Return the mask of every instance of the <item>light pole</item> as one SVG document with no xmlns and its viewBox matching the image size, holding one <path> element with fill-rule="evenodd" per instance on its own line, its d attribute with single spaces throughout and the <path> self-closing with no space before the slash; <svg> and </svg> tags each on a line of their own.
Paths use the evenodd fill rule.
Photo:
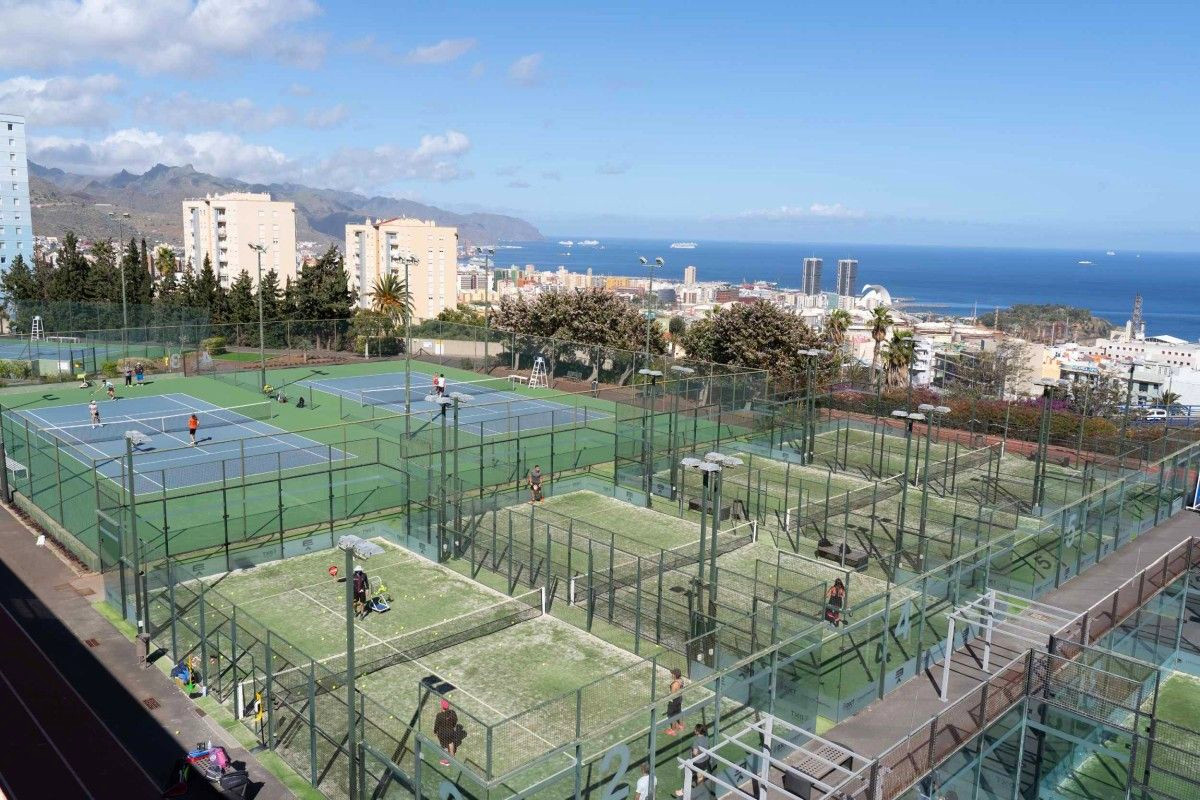
<svg viewBox="0 0 1200 800">
<path fill-rule="evenodd" d="M 1125 405 L 1120 431 L 1120 439 L 1118 457 L 1118 465 L 1120 469 L 1123 465 L 1128 420 L 1131 412 L 1133 378 L 1136 366 L 1142 366 L 1141 362 L 1131 360 L 1128 365 L 1129 369 L 1126 382 L 1127 386 Z"/>
<path fill-rule="evenodd" d="M 379 545 L 354 535 L 341 536 L 337 545 L 345 554 L 345 603 L 346 625 L 346 678 L 348 727 L 347 748 L 349 763 L 349 797 L 357 797 L 358 755 L 356 710 L 357 704 L 355 684 L 355 631 L 353 558 L 366 559 L 384 552 Z"/>
<path fill-rule="evenodd" d="M 441 419 L 441 434 L 439 488 L 438 533 L 438 548 L 439 560 L 444 557 L 446 492 L 447 472 L 446 456 L 447 446 L 447 414 L 448 406 L 457 405 L 456 401 L 450 397 L 430 394 L 424 397 L 425 401 L 436 404 L 438 408 L 438 415 Z"/>
<path fill-rule="evenodd" d="M 930 442 L 932 434 L 932 426 L 943 416 L 952 410 L 946 406 L 934 406 L 930 404 L 919 404 L 918 411 L 926 415 L 928 419 L 926 427 L 925 459 L 922 472 L 922 500 L 919 530 L 923 544 L 926 530 L 929 485 L 928 474 L 930 459 Z"/>
<path fill-rule="evenodd" d="M 259 325 L 260 385 L 264 390 L 266 385 L 264 315 L 262 280 L 262 257 L 268 248 L 260 242 L 248 244 L 250 248 L 256 252 L 257 260 L 257 285 Z"/>
<path fill-rule="evenodd" d="M 722 493 L 723 469 L 741 466 L 744 462 L 737 457 L 729 456 L 716 452 L 710 452 L 705 455 L 705 461 L 718 467 L 713 473 L 715 484 L 713 506 L 713 520 L 711 536 L 711 545 L 709 550 L 710 568 L 709 576 L 710 588 L 709 603 L 715 605 L 717 588 L 717 576 L 716 561 L 719 553 L 718 538 Z"/>
<path fill-rule="evenodd" d="M 674 394 L 673 409 L 671 420 L 671 472 L 670 479 L 671 483 L 672 499 L 675 499 L 678 471 L 678 433 L 681 426 L 679 416 L 679 400 L 680 394 L 677 386 Z M 689 388 L 688 377 L 696 372 L 693 368 L 676 365 L 672 365 L 669 369 L 684 380 L 684 392 Z"/>
<path fill-rule="evenodd" d="M 402 308 L 404 316 L 405 345 L 405 437 L 410 439 L 411 413 L 411 331 L 410 327 L 411 307 L 410 269 L 420 262 L 414 254 L 401 255 L 392 255 L 393 262 L 398 261 L 404 265 L 404 299 Z"/>
<path fill-rule="evenodd" d="M 909 464 L 911 441 L 914 423 L 925 420 L 925 414 L 900 409 L 896 409 L 891 413 L 892 417 L 906 421 L 906 438 L 905 461 L 902 483 L 901 501 L 899 510 L 896 537 L 896 557 L 895 568 L 899 568 L 902 549 L 902 544 L 906 513 L 906 504 L 909 480 Z"/>
<path fill-rule="evenodd" d="M 127 308 L 126 285 L 126 274 L 124 260 L 124 256 L 118 259 L 121 278 L 122 316 L 123 328 L 123 344 L 124 358 L 128 359 L 129 355 L 128 348 L 128 325 Z M 120 215 L 121 220 L 120 227 L 123 235 L 127 227 L 126 223 L 130 218 L 129 212 L 122 212 Z M 123 241 L 118 252 L 124 249 Z M 110 217 L 116 218 L 114 213 L 110 212 Z"/>
<path fill-rule="evenodd" d="M 805 357 L 806 383 L 806 413 L 805 452 L 804 463 L 811 464 L 815 454 L 815 438 L 816 432 L 815 419 L 815 396 L 814 392 L 816 359 L 825 353 L 824 350 L 813 348 L 798 350 L 800 356 Z"/>
<path fill-rule="evenodd" d="M 686 457 L 679 460 L 679 465 L 686 469 L 693 469 L 699 471 L 702 477 L 701 504 L 701 515 L 698 560 L 698 573 L 696 581 L 697 609 L 703 609 L 703 590 L 705 578 L 707 535 L 707 521 L 710 502 L 710 485 L 713 481 L 711 477 L 713 473 L 719 472 L 721 468 L 717 463 L 693 457 Z M 693 620 L 690 634 L 695 635 L 696 628 Z"/>
<path fill-rule="evenodd" d="M 663 258 L 657 256 L 652 262 L 644 257 L 639 257 L 640 263 L 649 269 L 649 282 L 646 297 L 646 368 L 650 370 L 651 364 L 650 346 L 651 340 L 651 333 L 654 317 L 654 313 L 651 308 L 653 293 L 653 284 L 654 270 L 663 266 L 665 262 Z"/>
<path fill-rule="evenodd" d="M 490 301 L 489 294 L 491 279 L 490 274 L 490 261 L 495 251 L 493 247 L 476 247 L 476 254 L 484 254 L 485 262 L 485 313 L 484 373 L 490 372 L 489 355 L 490 331 Z"/>
<path fill-rule="evenodd" d="M 1044 503 L 1046 474 L 1046 463 L 1048 455 L 1048 442 L 1050 431 L 1051 405 L 1053 390 L 1057 388 L 1069 388 L 1069 381 L 1062 379 L 1036 379 L 1034 384 L 1043 388 L 1043 398 L 1038 441 L 1035 456 L 1035 471 L 1033 489 L 1032 505 L 1035 512 L 1039 513 Z"/>
<path fill-rule="evenodd" d="M 652 482 L 654 443 L 655 411 L 654 404 L 657 380 L 664 374 L 660 371 L 645 368 L 638 371 L 639 374 L 650 379 L 648 399 L 644 406 L 648 410 L 649 418 L 649 444 L 646 437 L 647 427 L 645 417 L 643 421 L 643 448 L 642 457 L 645 476 L 646 508 L 652 507 Z"/>
</svg>

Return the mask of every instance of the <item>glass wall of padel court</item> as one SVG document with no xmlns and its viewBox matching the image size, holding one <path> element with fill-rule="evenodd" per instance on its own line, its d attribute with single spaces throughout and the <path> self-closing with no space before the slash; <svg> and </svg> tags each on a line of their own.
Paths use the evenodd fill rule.
<svg viewBox="0 0 1200 800">
<path fill-rule="evenodd" d="M 512 508 L 503 496 L 462 511 L 462 524 L 430 502 L 428 524 L 446 528 L 449 554 L 438 567 L 496 589 L 496 603 L 417 630 L 415 639 L 382 639 L 382 655 L 360 674 L 367 687 L 348 698 L 344 654 L 332 641 L 298 641 L 269 622 L 273 597 L 297 580 L 311 594 L 325 566 L 341 560 L 331 533 L 305 540 L 321 568 L 246 595 L 221 564 L 201 559 L 158 562 L 126 572 L 129 605 L 142 604 L 154 641 L 178 661 L 192 659 L 213 694 L 237 713 L 293 766 L 329 796 L 347 796 L 354 771 L 354 796 L 615 797 L 633 783 L 642 765 L 654 770 L 661 789 L 679 786 L 674 760 L 687 744 L 662 732 L 670 718 L 703 725 L 712 740 L 759 712 L 776 715 L 808 730 L 826 728 L 887 693 L 941 655 L 948 612 L 992 587 L 1034 598 L 1181 509 L 1200 461 L 1200 448 L 1190 444 L 1164 459 L 1116 479 L 1064 509 L 1033 531 L 1018 526 L 923 573 L 880 578 L 881 595 L 854 599 L 846 626 L 830 627 L 815 599 L 805 603 L 800 581 L 817 581 L 798 566 L 783 582 L 784 560 L 776 560 L 773 586 L 759 568 L 757 584 L 723 588 L 718 568 L 714 591 L 693 581 L 697 596 L 689 610 L 658 592 L 659 576 L 671 573 L 663 555 L 596 566 L 599 534 L 535 511 L 520 520 L 533 529 L 516 532 L 500 560 L 479 557 L 478 521 Z M 539 675 L 539 664 L 512 655 L 501 686 L 482 690 L 482 677 L 452 678 L 457 660 L 511 629 L 541 642 L 540 658 L 569 660 L 572 637 L 584 633 L 624 646 L 601 673 Z M 449 755 L 438 740 L 434 699 L 448 690 L 464 732 L 458 755 Z M 882 796 L 897 796 L 922 774 L 901 770 L 910 753 L 889 766 Z M 553 566 L 590 547 L 590 564 L 573 576 Z M 603 482 L 587 475 L 562 491 L 600 494 Z M 360 534 L 388 538 L 389 523 L 359 527 Z M 670 667 L 687 676 L 683 690 L 671 692 Z M 638 499 L 638 493 L 609 484 L 608 492 L 621 500 Z M 723 615 L 725 606 L 744 609 L 745 624 Z M 564 641 L 533 626 L 565 626 Z M 304 557 L 297 549 L 281 564 L 296 570 Z M 590 538 L 593 544 L 564 543 L 562 535 Z M 1142 597 L 1120 595 L 1131 613 Z M 508 521 L 485 532 L 508 537 Z M 717 530 L 718 558 L 728 552 Z M 1049 656 L 1074 659 L 1078 650 Z M 639 642 L 650 658 L 635 657 Z M 709 518 L 723 517 L 714 503 Z"/>
</svg>

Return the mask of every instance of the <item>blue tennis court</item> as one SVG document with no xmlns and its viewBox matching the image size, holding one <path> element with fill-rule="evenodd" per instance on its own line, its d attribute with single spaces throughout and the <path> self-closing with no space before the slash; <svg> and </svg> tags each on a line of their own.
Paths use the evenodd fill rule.
<svg viewBox="0 0 1200 800">
<path fill-rule="evenodd" d="M 60 442 L 63 450 L 117 483 L 122 480 L 127 431 L 138 431 L 148 440 L 135 449 L 135 491 L 140 493 L 165 491 L 265 474 L 322 464 L 345 457 L 342 451 L 279 428 L 265 421 L 273 416 L 273 401 L 264 401 L 225 409 L 187 394 L 175 393 L 109 400 L 97 397 L 102 426 L 92 427 L 87 402 L 16 412 L 29 422 L 30 430 L 47 442 Z M 195 411 L 199 420 L 196 447 L 189 446 L 188 417 Z"/>
<path fill-rule="evenodd" d="M 470 397 L 461 403 L 459 413 L 459 429 L 482 437 L 526 432 L 569 425 L 582 424 L 592 420 L 607 418 L 612 415 L 582 406 L 576 407 L 549 399 L 525 395 L 507 378 L 488 378 L 464 381 L 447 378 L 447 395 L 458 391 Z M 405 410 L 405 372 L 398 372 L 301 381 L 301 385 L 342 398 L 341 402 L 354 404 L 369 410 L 376 406 L 385 414 L 403 414 Z M 436 403 L 424 399 L 433 392 L 431 373 L 411 373 L 411 407 L 414 415 L 432 418 L 439 408 Z"/>
</svg>

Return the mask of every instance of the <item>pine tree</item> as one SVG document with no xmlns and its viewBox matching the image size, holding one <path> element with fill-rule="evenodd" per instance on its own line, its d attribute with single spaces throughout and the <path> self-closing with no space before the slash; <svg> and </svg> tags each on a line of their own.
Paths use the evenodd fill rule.
<svg viewBox="0 0 1200 800">
<path fill-rule="evenodd" d="M 140 317 L 132 313 L 132 309 L 137 308 L 140 314 L 142 308 L 150 305 L 153 297 L 153 284 L 151 276 L 146 265 L 145 243 L 143 239 L 140 250 L 132 237 L 123 255 L 122 261 L 125 272 L 127 298 L 131 308 L 130 321 L 131 325 L 140 325 L 144 323 Z"/>
<path fill-rule="evenodd" d="M 348 277 L 345 271 L 343 258 L 336 246 L 331 245 L 327 251 L 311 265 L 305 267 L 294 285 L 294 304 L 295 316 L 300 322 L 293 325 L 294 330 L 299 324 L 301 332 L 308 335 L 316 348 L 326 347 L 336 350 L 340 345 L 341 334 L 347 329 L 347 322 L 352 313 L 352 297 L 348 287 Z M 325 322 L 338 320 L 343 322 Z"/>
<path fill-rule="evenodd" d="M 279 286 L 277 273 L 272 269 L 263 274 L 261 286 L 263 318 L 266 322 L 265 327 L 265 343 L 271 346 L 281 346 L 284 342 L 286 328 L 288 324 L 285 319 L 285 311 L 284 301 Z M 258 292 L 254 296 L 257 310 Z"/>
<path fill-rule="evenodd" d="M 57 268 L 53 272 L 48 288 L 47 301 L 79 301 L 83 295 L 83 287 L 87 286 L 88 263 L 84 254 L 79 248 L 78 240 L 73 232 L 68 231 L 64 238 L 62 251 L 59 255 Z M 72 320 L 66 327 L 77 327 Z"/>
<path fill-rule="evenodd" d="M 197 308 L 208 311 L 210 318 L 215 322 L 220 322 L 221 302 L 218 291 L 218 283 L 210 257 L 206 253 L 201 271 L 196 277 L 193 289 L 193 305 Z"/>
<path fill-rule="evenodd" d="M 0 273 L 0 290 L 8 299 L 13 308 L 12 326 L 14 330 L 28 332 L 32 318 L 36 312 L 33 308 L 40 298 L 40 290 L 34 272 L 26 262 L 22 254 L 17 254 L 6 273 Z"/>
<path fill-rule="evenodd" d="M 256 323 L 258 318 L 257 305 L 253 291 L 253 284 L 247 271 L 243 270 L 230 286 L 227 299 L 227 322 L 233 324 L 233 342 L 239 346 L 246 346 L 249 342 L 257 340 L 257 332 L 251 323 Z"/>
</svg>

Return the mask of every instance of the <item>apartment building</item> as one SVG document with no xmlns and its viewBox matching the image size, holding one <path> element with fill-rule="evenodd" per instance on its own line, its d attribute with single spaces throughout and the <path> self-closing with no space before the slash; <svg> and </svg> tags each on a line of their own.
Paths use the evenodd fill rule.
<svg viewBox="0 0 1200 800">
<path fill-rule="evenodd" d="M 258 252 L 251 245 L 266 247 L 262 257 L 262 271 L 275 270 L 281 287 L 288 278 L 295 278 L 297 273 L 295 206 L 291 202 L 272 200 L 269 193 L 231 193 L 186 200 L 182 202 L 184 258 L 197 271 L 202 268 L 206 256 L 210 259 L 220 283 L 227 288 L 244 269 L 257 285 Z"/>
<path fill-rule="evenodd" d="M 6 271 L 19 254 L 31 268 L 34 250 L 30 206 L 25 133 L 25 117 L 13 114 L 0 113 L 0 190 L 0 272 Z"/>
<path fill-rule="evenodd" d="M 437 226 L 434 222 L 400 217 L 386 220 L 366 220 L 363 224 L 347 225 L 345 231 L 346 270 L 349 274 L 351 291 L 355 293 L 358 305 L 364 308 L 371 307 L 371 292 L 376 279 L 391 270 L 402 276 L 404 271 L 403 257 L 415 257 L 416 263 L 410 264 L 408 274 L 413 305 L 413 319 L 419 321 L 435 317 L 442 311 L 456 306 L 458 236 L 456 228 Z"/>
</svg>

